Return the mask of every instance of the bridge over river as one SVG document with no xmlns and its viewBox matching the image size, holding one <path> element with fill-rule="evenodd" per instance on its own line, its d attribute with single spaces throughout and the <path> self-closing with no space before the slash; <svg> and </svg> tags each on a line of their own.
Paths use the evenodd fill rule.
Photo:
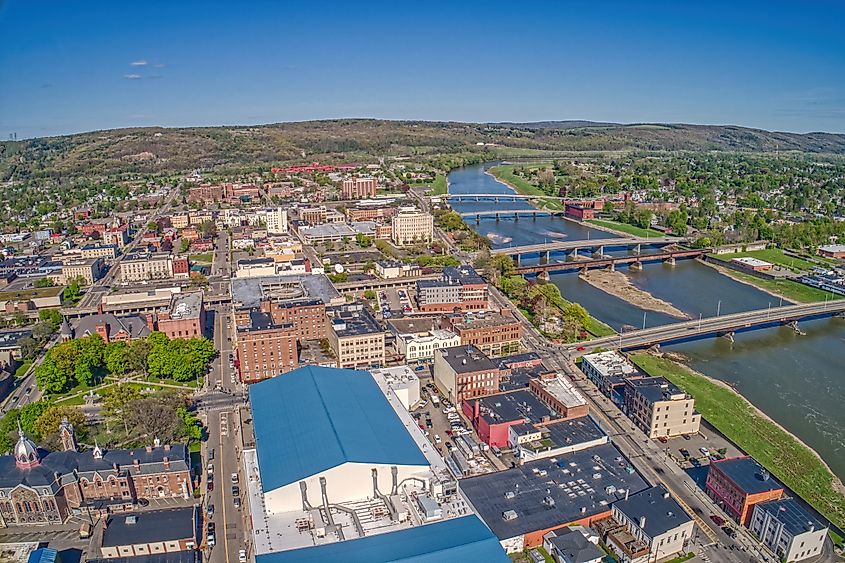
<svg viewBox="0 0 845 563">
<path fill-rule="evenodd" d="M 791 324 L 795 330 L 800 332 L 797 322 L 804 320 L 845 315 L 845 299 L 793 305 L 748 311 L 669 324 L 647 329 L 630 331 L 618 335 L 599 338 L 567 345 L 567 349 L 575 357 L 591 353 L 597 349 L 630 349 L 645 348 L 658 344 L 688 340 L 710 336 L 725 336 L 731 338 L 738 332 L 787 324 Z"/>
</svg>

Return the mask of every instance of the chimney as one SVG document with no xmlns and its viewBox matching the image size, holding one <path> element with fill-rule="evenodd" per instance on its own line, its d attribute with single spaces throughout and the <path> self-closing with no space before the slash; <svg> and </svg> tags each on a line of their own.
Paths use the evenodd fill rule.
<svg viewBox="0 0 845 563">
<path fill-rule="evenodd" d="M 138 459 L 136 458 L 134 459 L 133 460 L 133 467 L 135 468 L 136 472 L 140 472 L 140 463 Z"/>
<path fill-rule="evenodd" d="M 166 451 L 170 451 L 171 447 L 172 446 L 168 443 L 163 446 L 165 452 Z"/>
<path fill-rule="evenodd" d="M 644 516 L 640 516 L 639 521 L 639 527 L 640 529 L 644 529 L 646 524 L 646 517 Z"/>
<path fill-rule="evenodd" d="M 152 446 L 148 445 L 146 447 L 145 445 L 145 450 L 147 453 L 151 453 L 152 451 Z"/>
<path fill-rule="evenodd" d="M 162 461 L 164 469 L 166 470 L 170 470 L 170 466 L 169 457 L 165 456 Z"/>
<path fill-rule="evenodd" d="M 104 322 L 96 324 L 96 332 L 102 337 L 103 341 L 107 344 L 109 343 L 108 324 Z"/>
<path fill-rule="evenodd" d="M 148 312 L 145 317 L 146 324 L 150 332 L 157 330 L 157 321 L 156 316 L 154 312 Z"/>
</svg>

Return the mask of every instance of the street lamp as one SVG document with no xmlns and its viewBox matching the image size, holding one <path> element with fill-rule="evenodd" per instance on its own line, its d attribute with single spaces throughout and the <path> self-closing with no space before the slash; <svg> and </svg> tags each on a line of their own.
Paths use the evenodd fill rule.
<svg viewBox="0 0 845 563">
<path fill-rule="evenodd" d="M 720 316 L 721 302 L 721 300 L 719 300 L 717 306 L 717 313 L 716 315 L 717 317 Z"/>
<path fill-rule="evenodd" d="M 647 311 L 644 311 L 643 314 L 643 330 L 645 330 L 646 326 L 646 321 Z"/>
</svg>

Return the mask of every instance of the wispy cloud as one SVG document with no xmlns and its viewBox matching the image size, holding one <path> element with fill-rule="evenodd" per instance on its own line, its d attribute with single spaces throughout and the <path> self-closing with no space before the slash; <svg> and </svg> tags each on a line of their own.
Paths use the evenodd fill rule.
<svg viewBox="0 0 845 563">
<path fill-rule="evenodd" d="M 167 65 L 163 63 L 160 63 L 153 65 L 155 68 L 165 68 Z"/>
<path fill-rule="evenodd" d="M 125 73 L 124 78 L 130 80 L 138 80 L 142 79 L 142 76 L 138 74 L 126 74 Z"/>
<path fill-rule="evenodd" d="M 136 67 L 143 66 L 147 66 L 148 64 L 149 63 L 145 60 L 141 59 L 142 60 L 138 60 L 130 62 L 130 66 Z"/>
</svg>

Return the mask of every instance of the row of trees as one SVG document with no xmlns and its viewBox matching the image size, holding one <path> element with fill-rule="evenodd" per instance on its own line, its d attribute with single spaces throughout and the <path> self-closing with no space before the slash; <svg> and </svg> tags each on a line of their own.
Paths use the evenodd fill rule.
<svg viewBox="0 0 845 563">
<path fill-rule="evenodd" d="M 131 373 L 142 373 L 146 376 L 179 381 L 189 381 L 202 375 L 215 354 L 213 344 L 206 338 L 170 339 L 163 333 L 155 332 L 146 338 L 125 342 L 111 342 L 106 344 L 100 335 L 96 334 L 55 345 L 47 354 L 43 362 L 36 370 L 35 374 L 39 387 L 47 394 L 63 393 L 78 385 L 88 387 L 98 384 L 108 375 L 122 376 Z"/>
</svg>

